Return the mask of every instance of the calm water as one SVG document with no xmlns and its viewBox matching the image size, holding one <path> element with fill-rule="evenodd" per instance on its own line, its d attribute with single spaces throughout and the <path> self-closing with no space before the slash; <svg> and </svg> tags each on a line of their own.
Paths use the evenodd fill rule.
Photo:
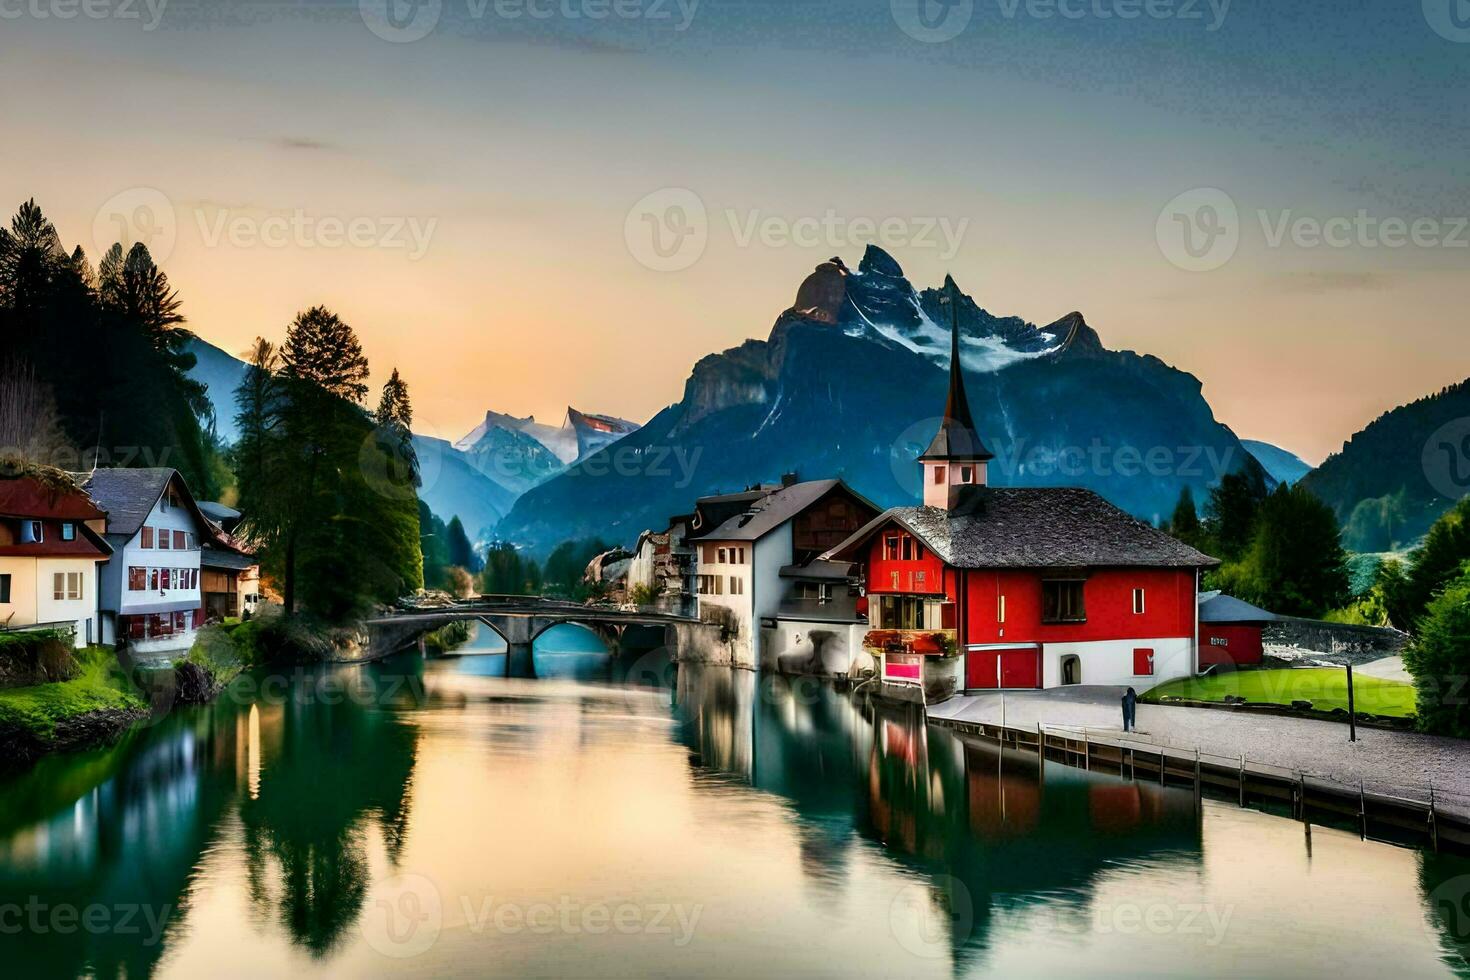
<svg viewBox="0 0 1470 980">
<path fill-rule="evenodd" d="M 1197 813 L 1192 794 L 1051 765 L 1040 775 L 1034 759 L 963 741 L 905 711 L 860 709 L 828 687 L 715 669 L 673 669 L 649 655 L 618 681 L 576 642 L 537 654 L 538 681 L 504 678 L 504 657 L 489 655 L 304 672 L 264 686 L 249 678 L 235 696 L 208 708 L 179 711 L 111 750 L 55 759 L 0 786 L 0 944 L 6 976 L 256 976 L 285 974 L 540 976 L 1128 976 L 1153 975 L 1468 976 L 1461 941 L 1470 940 L 1470 865 L 1317 827 L 1310 844 L 1295 822 L 1209 801 Z"/>
</svg>

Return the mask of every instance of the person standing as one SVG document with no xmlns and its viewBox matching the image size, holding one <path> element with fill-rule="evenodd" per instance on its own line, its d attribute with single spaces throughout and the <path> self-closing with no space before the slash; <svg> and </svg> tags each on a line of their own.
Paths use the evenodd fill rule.
<svg viewBox="0 0 1470 980">
<path fill-rule="evenodd" d="M 1128 732 L 1133 731 L 1136 721 L 1137 692 L 1130 685 L 1122 697 L 1123 731 Z"/>
</svg>

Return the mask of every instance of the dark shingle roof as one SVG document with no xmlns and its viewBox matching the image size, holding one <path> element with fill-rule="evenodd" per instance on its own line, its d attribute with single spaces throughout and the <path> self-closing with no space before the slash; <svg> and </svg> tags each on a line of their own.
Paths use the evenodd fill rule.
<svg viewBox="0 0 1470 980">
<path fill-rule="evenodd" d="M 88 473 L 75 474 L 79 483 L 99 506 L 107 512 L 107 534 L 130 537 L 139 530 L 171 479 L 177 478 L 187 506 L 204 532 L 213 533 L 207 521 L 199 511 L 181 477 L 171 468 L 100 468 Z"/>
<path fill-rule="evenodd" d="M 1210 567 L 1219 562 L 1117 508 L 1092 491 L 1079 488 L 984 488 L 976 489 L 954 512 L 932 507 L 899 507 L 887 511 L 823 557 L 852 560 L 860 557 L 859 547 L 889 521 L 896 521 L 918 537 L 948 565 L 965 568 Z"/>
<path fill-rule="evenodd" d="M 256 557 L 225 549 L 213 547 L 208 547 L 201 550 L 201 566 L 207 568 L 239 571 L 255 566 L 260 562 Z"/>
<path fill-rule="evenodd" d="M 702 531 L 696 536 L 703 540 L 717 540 L 754 541 L 766 535 L 819 500 L 832 490 L 844 485 L 839 478 L 798 483 L 770 492 L 752 501 L 749 506 L 709 531 Z M 864 499 L 853 493 L 860 500 Z"/>
<path fill-rule="evenodd" d="M 1210 623 L 1255 622 L 1271 622 L 1281 618 L 1274 614 L 1237 598 L 1217 592 L 1201 594 L 1199 601 L 1199 616 L 1201 622 Z"/>
</svg>

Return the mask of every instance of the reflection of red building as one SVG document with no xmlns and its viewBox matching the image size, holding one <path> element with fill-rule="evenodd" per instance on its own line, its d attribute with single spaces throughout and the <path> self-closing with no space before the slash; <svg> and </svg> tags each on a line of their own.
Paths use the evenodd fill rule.
<svg viewBox="0 0 1470 980">
<path fill-rule="evenodd" d="M 965 689 L 1034 688 L 1073 684 L 1126 684 L 1142 688 L 1195 672 L 1197 585 L 1200 570 L 1218 562 L 1115 507 L 1090 490 L 1074 488 L 989 487 L 986 468 L 992 457 L 975 431 L 961 375 L 957 328 L 953 334 L 949 397 L 938 433 L 919 459 L 923 475 L 923 506 L 890 508 L 825 556 L 863 565 L 871 626 L 868 645 L 884 652 L 936 655 L 953 646 L 964 656 Z"/>
</svg>

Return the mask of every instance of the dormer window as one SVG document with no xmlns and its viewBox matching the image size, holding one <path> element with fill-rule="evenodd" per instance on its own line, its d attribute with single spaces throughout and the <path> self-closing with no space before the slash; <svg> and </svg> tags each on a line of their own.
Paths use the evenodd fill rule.
<svg viewBox="0 0 1470 980">
<path fill-rule="evenodd" d="M 64 522 L 60 525 L 61 531 L 61 540 L 69 542 L 75 540 L 75 525 L 71 522 Z"/>
<path fill-rule="evenodd" d="M 42 543 L 44 539 L 43 522 L 36 520 L 23 520 L 21 524 L 21 543 Z"/>
</svg>

